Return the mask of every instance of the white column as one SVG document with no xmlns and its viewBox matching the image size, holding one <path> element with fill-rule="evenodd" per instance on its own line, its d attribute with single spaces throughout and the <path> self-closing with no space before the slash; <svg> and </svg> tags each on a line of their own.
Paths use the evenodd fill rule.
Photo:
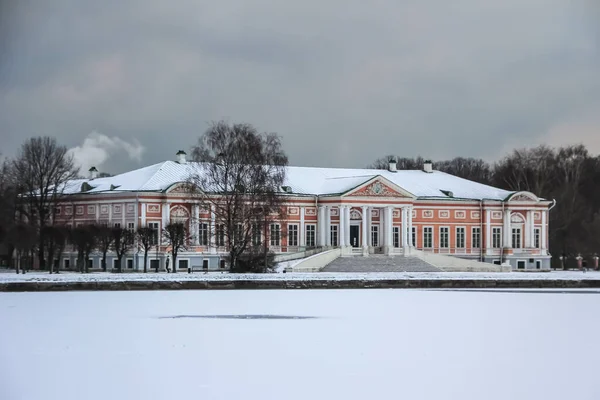
<svg viewBox="0 0 600 400">
<path fill-rule="evenodd" d="M 350 237 L 350 223 L 351 219 L 350 214 L 350 206 L 345 206 L 345 223 L 344 227 L 345 237 L 345 242 L 346 246 L 350 246 L 352 245 Z"/>
<path fill-rule="evenodd" d="M 532 212 L 528 210 L 526 213 L 526 218 L 524 226 L 524 248 L 528 248 L 532 247 L 532 229 L 533 225 L 532 216 Z"/>
<path fill-rule="evenodd" d="M 385 230 L 384 239 L 384 254 L 390 254 L 390 248 L 392 244 L 392 217 L 391 219 L 392 214 L 391 207 L 387 206 L 384 209 L 384 232 Z"/>
<path fill-rule="evenodd" d="M 302 248 L 306 246 L 305 237 L 305 207 L 300 207 L 300 216 L 299 237 L 299 244 Z"/>
<path fill-rule="evenodd" d="M 332 245 L 331 240 L 331 213 L 332 207 L 328 205 L 325 209 L 325 245 L 329 247 L 330 246 Z M 338 236 L 339 236 L 339 232 L 338 231 Z M 339 226 L 338 229 L 340 229 Z"/>
<path fill-rule="evenodd" d="M 325 246 L 325 211 L 324 206 L 319 206 L 318 209 L 317 232 L 317 246 Z"/>
<path fill-rule="evenodd" d="M 109 212 L 109 222 L 108 226 L 112 228 L 113 225 L 112 224 L 113 206 L 113 204 L 108 204 Z M 75 211 L 74 209 L 73 215 L 75 215 Z M 75 227 L 75 225 L 72 226 Z"/>
<path fill-rule="evenodd" d="M 338 238 L 339 246 L 343 248 L 346 245 L 345 240 L 344 230 L 345 228 L 345 222 L 346 224 L 345 217 L 344 206 L 339 206 L 338 209 L 339 224 L 338 227 Z"/>
<path fill-rule="evenodd" d="M 402 207 L 401 210 L 402 227 L 401 232 L 401 244 L 402 248 L 406 248 L 408 245 L 409 231 L 408 225 L 409 227 L 408 219 L 408 211 L 409 211 L 407 207 Z"/>
<path fill-rule="evenodd" d="M 503 236 L 504 238 L 503 242 L 503 247 L 508 248 L 512 248 L 511 237 L 511 226 L 510 219 L 511 211 L 509 210 L 505 210 L 504 214 L 503 227 Z"/>
<path fill-rule="evenodd" d="M 372 224 L 372 216 L 373 208 L 368 206 L 367 211 L 368 209 L 367 222 L 367 234 L 368 248 L 372 247 L 372 240 L 371 236 Z"/>
<path fill-rule="evenodd" d="M 412 218 L 413 211 L 413 207 L 409 206 L 407 211 L 408 215 L 408 235 L 409 247 L 414 247 L 415 245 L 413 241 L 412 241 L 413 221 L 413 216 Z"/>
<path fill-rule="evenodd" d="M 121 226 L 123 229 L 127 229 L 126 218 L 126 203 L 123 203 L 121 206 Z"/>
<path fill-rule="evenodd" d="M 210 223 L 210 252 L 214 254 L 217 252 L 216 239 L 216 216 L 214 211 L 214 207 L 213 205 L 210 209 L 210 214 L 211 218 Z"/>
<path fill-rule="evenodd" d="M 166 202 L 162 204 L 162 223 L 161 230 L 165 228 L 169 223 L 169 219 L 170 205 Z M 162 239 L 161 243 L 165 244 L 165 239 L 163 234 L 162 236 L 162 230 L 159 234 L 162 238 Z"/>
<path fill-rule="evenodd" d="M 363 255 L 367 255 L 368 253 L 368 249 L 369 245 L 368 238 L 369 234 L 368 229 L 368 213 L 370 213 L 370 208 L 366 206 L 362 206 L 362 241 Z"/>
<path fill-rule="evenodd" d="M 492 244 L 491 239 L 491 217 L 492 211 L 490 210 L 485 210 L 486 215 L 485 240 L 485 245 L 486 249 L 490 249 Z"/>
<path fill-rule="evenodd" d="M 96 223 L 98 223 L 100 219 L 100 203 L 96 203 L 95 212 L 96 210 L 95 215 Z"/>
<path fill-rule="evenodd" d="M 530 211 L 530 247 L 534 247 L 535 245 L 535 225 L 534 210 Z"/>
<path fill-rule="evenodd" d="M 541 243 L 540 243 L 542 251 L 542 254 L 546 254 L 545 249 L 546 251 L 547 245 L 547 231 L 548 227 L 546 222 L 547 216 L 547 211 L 545 210 L 541 212 L 541 234 L 540 239 Z"/>
<path fill-rule="evenodd" d="M 192 207 L 192 219 L 191 226 L 192 244 L 194 245 L 198 245 L 199 243 L 199 205 L 197 204 L 193 204 Z"/>
</svg>

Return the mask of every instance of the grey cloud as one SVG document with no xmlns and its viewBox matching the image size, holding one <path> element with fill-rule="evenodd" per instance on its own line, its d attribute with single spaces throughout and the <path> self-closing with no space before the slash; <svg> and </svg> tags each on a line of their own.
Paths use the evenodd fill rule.
<svg viewBox="0 0 600 400">
<path fill-rule="evenodd" d="M 173 157 L 176 150 L 192 145 L 209 121 L 222 118 L 253 123 L 261 130 L 280 132 L 293 165 L 364 166 L 377 157 L 392 152 L 409 156 L 420 154 L 437 159 L 461 155 L 496 158 L 510 146 L 552 141 L 569 127 L 580 127 L 577 140 L 594 142 L 588 137 L 600 121 L 586 117 L 600 111 L 600 63 L 593 7 L 586 0 L 567 2 L 560 0 L 511 0 L 502 2 L 386 1 L 281 2 L 276 0 L 215 2 L 106 1 L 101 3 L 60 0 L 48 3 L 30 0 L 11 10 L 10 43 L 0 69 L 0 128 L 7 154 L 14 151 L 25 136 L 45 134 L 55 135 L 69 147 L 82 145 L 89 132 L 95 131 L 130 142 L 136 138 L 146 148 L 141 161 L 146 164 Z M 110 160 L 111 172 L 138 166 L 137 162 L 126 157 Z"/>
</svg>

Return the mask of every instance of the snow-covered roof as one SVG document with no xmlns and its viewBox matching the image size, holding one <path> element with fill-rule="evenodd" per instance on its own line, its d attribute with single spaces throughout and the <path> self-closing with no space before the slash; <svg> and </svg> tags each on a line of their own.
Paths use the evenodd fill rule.
<svg viewBox="0 0 600 400">
<path fill-rule="evenodd" d="M 418 198 L 449 198 L 447 192 L 452 192 L 452 197 L 457 199 L 492 200 L 503 200 L 515 192 L 503 190 L 457 177 L 440 171 L 426 172 L 419 170 L 400 170 L 396 172 L 379 169 L 357 169 L 304 167 L 288 166 L 284 186 L 289 186 L 292 194 L 309 195 L 326 195 L 343 194 L 378 176 L 396 185 Z M 82 193 L 82 184 L 88 184 L 86 194 L 113 192 L 163 192 L 176 183 L 185 181 L 194 173 L 201 171 L 202 164 L 190 162 L 181 164 L 173 161 L 167 161 L 110 177 L 91 179 L 79 179 L 69 182 L 65 193 L 72 194 Z"/>
</svg>

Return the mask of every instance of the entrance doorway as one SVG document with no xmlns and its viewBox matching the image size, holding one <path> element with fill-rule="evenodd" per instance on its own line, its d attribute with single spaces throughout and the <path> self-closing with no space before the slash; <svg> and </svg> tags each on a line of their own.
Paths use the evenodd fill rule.
<svg viewBox="0 0 600 400">
<path fill-rule="evenodd" d="M 360 244 L 359 238 L 359 234 L 360 230 L 358 225 L 351 225 L 350 228 L 350 243 L 352 247 L 359 247 L 359 242 Z"/>
</svg>

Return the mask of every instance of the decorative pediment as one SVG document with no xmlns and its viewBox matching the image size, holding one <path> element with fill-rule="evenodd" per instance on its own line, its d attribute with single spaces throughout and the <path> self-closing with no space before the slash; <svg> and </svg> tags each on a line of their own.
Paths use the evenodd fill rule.
<svg viewBox="0 0 600 400">
<path fill-rule="evenodd" d="M 361 220 L 362 218 L 362 213 L 359 211 L 355 209 L 352 209 L 350 213 L 350 219 L 353 220 Z"/>
<path fill-rule="evenodd" d="M 521 191 L 523 192 L 518 192 L 513 194 L 509 199 L 508 201 L 511 202 L 530 202 L 534 201 L 535 202 L 539 201 L 539 198 L 532 193 L 531 192 Z"/>
<path fill-rule="evenodd" d="M 172 194 L 184 194 L 189 193 L 191 192 L 191 188 L 188 184 L 181 182 L 182 183 L 178 183 L 174 184 L 167 189 L 166 192 Z"/>
<path fill-rule="evenodd" d="M 345 196 L 378 197 L 413 198 L 414 196 L 388 180 L 380 176 L 373 178 L 359 186 L 346 193 Z"/>
</svg>

